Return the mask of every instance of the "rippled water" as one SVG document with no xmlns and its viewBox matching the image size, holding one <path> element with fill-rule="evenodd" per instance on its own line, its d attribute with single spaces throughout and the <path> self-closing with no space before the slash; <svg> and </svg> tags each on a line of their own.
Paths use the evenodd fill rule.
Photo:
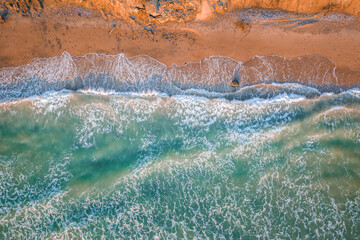
<svg viewBox="0 0 360 240">
<path fill-rule="evenodd" d="M 168 95 L 155 92 L 139 93 L 124 93 L 89 91 L 72 91 L 49 92 L 44 95 L 0 104 L 0 239 L 170 239 L 310 239 L 359 239 L 360 233 L 360 89 L 353 89 L 337 94 L 318 94 L 309 98 L 291 93 L 276 92 L 265 99 L 256 97 L 240 101 L 230 101 L 223 98 L 206 98 L 201 96 L 212 96 L 208 91 L 198 92 L 200 96 L 186 95 Z"/>
</svg>

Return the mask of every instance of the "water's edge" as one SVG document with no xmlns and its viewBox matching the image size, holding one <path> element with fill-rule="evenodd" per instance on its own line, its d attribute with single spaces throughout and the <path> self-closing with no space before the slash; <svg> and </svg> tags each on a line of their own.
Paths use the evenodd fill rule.
<svg viewBox="0 0 360 240">
<path fill-rule="evenodd" d="M 213 98 L 225 98 L 231 100 L 243 100 L 255 97 L 268 98 L 284 93 L 301 95 L 310 98 L 318 96 L 324 92 L 331 92 L 338 93 L 357 86 L 343 85 L 336 75 L 336 64 L 330 59 L 320 55 L 314 55 L 295 58 L 287 58 L 275 55 L 262 57 L 256 56 L 244 63 L 236 61 L 228 57 L 215 57 L 205 58 L 196 63 L 188 63 L 182 66 L 174 65 L 168 66 L 146 55 L 140 55 L 128 58 L 124 54 L 110 55 L 90 53 L 81 57 L 73 57 L 65 51 L 61 56 L 56 57 L 35 59 L 28 64 L 17 67 L 6 68 L 0 69 L 0 102 L 43 94 L 48 91 L 99 89 L 104 91 L 127 92 L 138 92 L 155 91 L 169 95 L 195 95 Z M 239 82 L 239 87 L 233 87 L 229 84 L 235 79 Z"/>
</svg>

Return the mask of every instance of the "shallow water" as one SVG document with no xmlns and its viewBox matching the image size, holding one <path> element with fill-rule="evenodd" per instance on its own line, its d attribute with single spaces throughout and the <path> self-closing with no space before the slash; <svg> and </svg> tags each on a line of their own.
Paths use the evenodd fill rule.
<svg viewBox="0 0 360 240">
<path fill-rule="evenodd" d="M 352 89 L 338 94 L 319 94 L 309 99 L 300 95 L 277 92 L 266 98 L 251 98 L 241 101 L 230 101 L 223 98 L 208 98 L 190 95 L 169 95 L 156 92 L 136 93 L 117 93 L 93 91 L 60 91 L 0 104 L 0 239 L 138 239 L 177 239 L 181 238 L 194 239 L 359 239 L 360 233 L 360 89 Z M 212 96 L 209 92 L 203 91 L 201 95 Z"/>
<path fill-rule="evenodd" d="M 17 67 L 0 69 L 0 102 L 19 99 L 43 94 L 48 91 L 102 89 L 106 91 L 127 92 L 137 92 L 156 91 L 172 95 L 200 95 L 208 97 L 221 97 L 231 100 L 243 100 L 255 97 L 269 98 L 281 93 L 296 94 L 311 97 L 319 96 L 323 91 L 340 92 L 351 87 L 360 87 L 356 84 L 347 86 L 341 86 L 336 73 L 336 64 L 330 59 L 321 55 L 311 55 L 293 58 L 286 58 L 278 55 L 262 56 L 255 56 L 246 62 L 239 62 L 228 57 L 218 56 L 203 59 L 199 62 L 192 62 L 181 66 L 175 65 L 168 66 L 146 55 L 139 55 L 129 58 L 122 54 L 110 55 L 90 53 L 80 57 L 74 57 L 65 51 L 61 56 L 46 58 L 35 59 L 28 64 Z M 241 88 L 233 88 L 230 84 L 233 80 L 237 80 Z"/>
</svg>

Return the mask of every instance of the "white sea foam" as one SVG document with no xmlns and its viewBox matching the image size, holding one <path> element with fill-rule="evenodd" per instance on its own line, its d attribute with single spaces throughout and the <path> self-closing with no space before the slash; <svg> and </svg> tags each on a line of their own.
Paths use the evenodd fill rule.
<svg viewBox="0 0 360 240">
<path fill-rule="evenodd" d="M 324 56 L 307 56 L 296 58 L 286 58 L 274 55 L 268 56 L 256 56 L 244 65 L 244 64 L 227 57 L 212 57 L 203 59 L 198 63 L 191 63 L 181 66 L 173 65 L 168 67 L 149 56 L 141 55 L 130 58 L 126 58 L 123 54 L 114 55 L 94 54 L 88 54 L 82 57 L 73 57 L 65 51 L 60 57 L 35 59 L 29 64 L 13 68 L 4 68 L 0 70 L 0 81 L 1 87 L 0 100 L 4 101 L 27 97 L 41 94 L 47 91 L 58 91 L 63 89 L 80 90 L 89 92 L 99 91 L 103 94 L 111 94 L 117 92 L 149 92 L 154 91 L 170 95 L 179 94 L 186 94 L 203 96 L 211 98 L 226 98 L 243 100 L 254 97 L 268 98 L 281 93 L 291 93 L 308 97 L 319 96 L 319 91 L 314 88 L 302 86 L 298 84 L 274 84 L 274 82 L 298 82 L 308 86 L 317 84 L 325 86 L 338 83 L 335 73 L 336 64 Z M 234 88 L 229 85 L 233 79 L 239 81 L 241 88 Z M 248 85 L 260 84 L 254 87 Z"/>
</svg>

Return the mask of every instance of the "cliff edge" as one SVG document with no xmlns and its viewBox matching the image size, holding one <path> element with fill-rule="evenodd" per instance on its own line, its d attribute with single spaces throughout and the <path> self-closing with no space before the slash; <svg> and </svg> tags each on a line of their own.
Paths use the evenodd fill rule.
<svg viewBox="0 0 360 240">
<path fill-rule="evenodd" d="M 151 23 L 162 23 L 171 21 L 180 22 L 184 22 L 194 20 L 202 20 L 209 19 L 218 14 L 222 14 L 235 9 L 252 8 L 278 9 L 295 12 L 303 13 L 334 12 L 339 12 L 357 16 L 360 16 L 360 2 L 349 0 L 184 0 L 180 1 L 174 0 L 1 0 L 0 6 L 1 16 L 1 21 L 5 23 L 10 13 L 15 13 L 25 15 L 30 15 L 45 11 L 53 11 L 54 9 L 69 6 L 74 7 L 83 7 L 92 10 L 98 10 L 105 19 L 123 19 L 130 22 Z"/>
</svg>

